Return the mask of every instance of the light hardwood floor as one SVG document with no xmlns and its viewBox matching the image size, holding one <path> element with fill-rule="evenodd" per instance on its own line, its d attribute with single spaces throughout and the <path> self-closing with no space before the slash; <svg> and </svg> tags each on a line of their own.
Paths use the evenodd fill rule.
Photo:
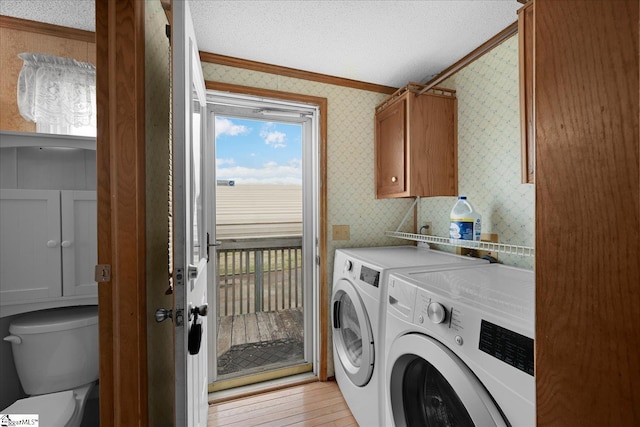
<svg viewBox="0 0 640 427">
<path fill-rule="evenodd" d="M 316 382 L 291 387 L 210 405 L 208 421 L 209 426 L 243 427 L 270 426 L 358 426 L 344 400 L 336 382 Z"/>
</svg>

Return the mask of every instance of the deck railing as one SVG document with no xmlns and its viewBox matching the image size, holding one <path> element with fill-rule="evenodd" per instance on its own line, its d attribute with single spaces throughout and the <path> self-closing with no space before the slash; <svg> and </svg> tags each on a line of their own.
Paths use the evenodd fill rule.
<svg viewBox="0 0 640 427">
<path fill-rule="evenodd" d="M 265 311 L 277 311 L 303 306 L 302 261 L 302 237 L 283 237 L 281 238 L 263 238 L 222 240 L 217 249 L 218 297 L 218 312 L 221 317 Z"/>
</svg>

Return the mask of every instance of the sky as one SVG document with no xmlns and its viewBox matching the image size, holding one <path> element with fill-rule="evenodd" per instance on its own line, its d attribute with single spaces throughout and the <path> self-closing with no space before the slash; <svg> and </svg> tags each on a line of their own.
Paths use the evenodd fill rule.
<svg viewBox="0 0 640 427">
<path fill-rule="evenodd" d="M 228 117 L 216 116 L 215 122 L 216 142 L 216 180 L 234 180 L 236 184 L 263 184 L 302 185 L 302 171 L 301 167 L 302 151 L 302 126 L 297 124 L 279 123 Z"/>
</svg>

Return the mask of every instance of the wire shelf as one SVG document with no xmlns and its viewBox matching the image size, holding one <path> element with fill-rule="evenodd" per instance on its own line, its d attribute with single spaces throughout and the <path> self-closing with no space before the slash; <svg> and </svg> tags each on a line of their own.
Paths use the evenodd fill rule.
<svg viewBox="0 0 640 427">
<path fill-rule="evenodd" d="M 443 237 L 428 235 L 415 234 L 403 232 L 396 232 L 388 231 L 384 234 L 389 237 L 394 237 L 412 241 L 459 247 L 482 250 L 495 252 L 512 255 L 525 256 L 535 256 L 535 249 L 531 247 L 499 243 L 481 241 L 477 242 L 471 242 L 468 244 L 451 243 L 449 239 Z"/>
</svg>

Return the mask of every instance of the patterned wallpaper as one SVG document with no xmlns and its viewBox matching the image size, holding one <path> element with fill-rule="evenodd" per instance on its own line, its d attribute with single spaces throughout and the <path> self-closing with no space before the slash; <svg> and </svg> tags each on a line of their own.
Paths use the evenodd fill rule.
<svg viewBox="0 0 640 427">
<path fill-rule="evenodd" d="M 173 327 L 171 322 L 155 323 L 154 311 L 159 307 L 172 307 L 172 296 L 164 295 L 168 285 L 167 276 L 168 255 L 167 246 L 168 227 L 167 210 L 169 151 L 170 95 L 169 72 L 169 42 L 165 35 L 166 16 L 159 0 L 145 0 L 145 64 L 146 180 L 147 286 L 147 317 L 149 324 L 147 332 L 147 344 L 149 349 L 160 348 L 173 339 Z M 174 397 L 172 392 L 174 385 L 172 376 L 165 374 L 173 371 L 173 357 L 169 357 L 163 352 L 149 351 L 147 355 L 149 370 L 148 386 L 149 404 L 149 425 L 160 426 L 169 424 L 167 420 L 173 420 Z"/>
<path fill-rule="evenodd" d="M 518 69 L 518 38 L 516 34 L 442 83 L 442 86 L 456 89 L 458 100 L 458 148 L 459 194 L 467 196 L 469 201 L 482 216 L 482 233 L 497 233 L 499 242 L 517 245 L 534 246 L 534 185 L 521 183 L 521 170 Z M 420 210 L 420 223 L 432 222 L 434 235 L 448 236 L 449 213 L 456 201 L 455 197 L 422 198 Z M 533 270 L 534 258 L 499 254 L 499 262 Z"/>
</svg>

